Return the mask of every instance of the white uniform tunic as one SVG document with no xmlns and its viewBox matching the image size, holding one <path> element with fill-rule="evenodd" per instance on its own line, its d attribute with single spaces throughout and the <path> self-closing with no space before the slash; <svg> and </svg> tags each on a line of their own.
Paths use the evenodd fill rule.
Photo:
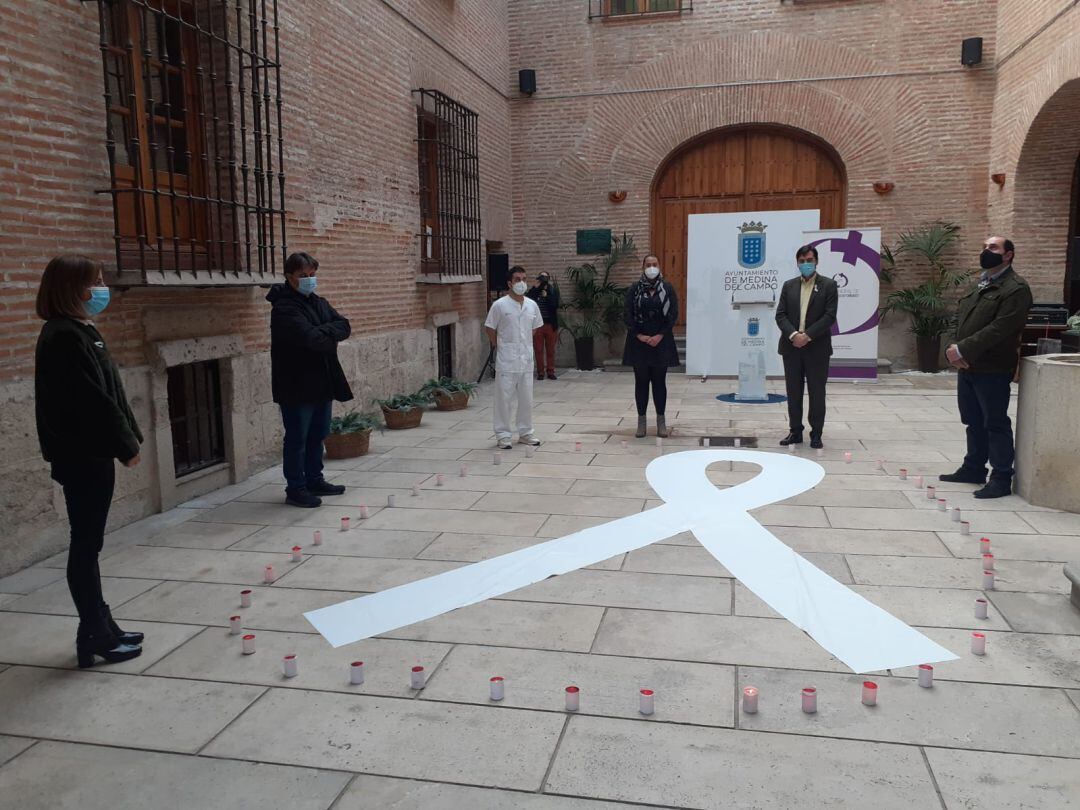
<svg viewBox="0 0 1080 810">
<path fill-rule="evenodd" d="M 510 405 L 513 398 L 517 399 L 517 431 L 520 437 L 533 434 L 532 417 L 532 393 L 534 362 L 533 331 L 544 324 L 539 308 L 533 300 L 525 297 L 520 304 L 507 294 L 492 304 L 484 326 L 496 330 L 496 389 L 494 407 L 494 429 L 498 439 L 512 437 Z"/>
</svg>

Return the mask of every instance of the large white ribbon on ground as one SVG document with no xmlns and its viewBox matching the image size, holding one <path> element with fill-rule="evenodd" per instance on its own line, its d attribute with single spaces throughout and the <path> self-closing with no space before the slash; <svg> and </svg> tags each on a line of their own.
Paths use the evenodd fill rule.
<svg viewBox="0 0 1080 810">
<path fill-rule="evenodd" d="M 954 654 L 821 571 L 770 533 L 747 512 L 789 498 L 814 487 L 825 475 L 819 464 L 795 455 L 724 449 L 681 452 L 654 459 L 645 470 L 649 484 L 665 502 L 659 507 L 444 573 L 305 613 L 305 617 L 335 648 L 419 622 L 645 546 L 689 530 L 716 559 L 757 596 L 855 672 L 862 673 L 955 659 Z M 747 462 L 760 466 L 762 471 L 749 481 L 721 490 L 708 481 L 706 467 L 721 461 Z"/>
</svg>

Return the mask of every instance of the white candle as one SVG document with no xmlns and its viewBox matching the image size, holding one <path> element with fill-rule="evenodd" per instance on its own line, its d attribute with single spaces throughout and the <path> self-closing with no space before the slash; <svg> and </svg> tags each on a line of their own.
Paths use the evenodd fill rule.
<svg viewBox="0 0 1080 810">
<path fill-rule="evenodd" d="M 242 654 L 247 655 L 255 654 L 255 634 L 247 634 L 242 637 Z"/>
<path fill-rule="evenodd" d="M 752 686 L 748 686 L 743 689 L 742 709 L 744 713 L 751 714 L 757 713 L 758 709 L 758 689 Z"/>
<path fill-rule="evenodd" d="M 931 688 L 933 685 L 933 666 L 928 664 L 923 664 L 918 666 L 918 686 L 925 688 Z"/>
<path fill-rule="evenodd" d="M 493 465 L 501 465 L 501 455 L 497 452 L 493 454 Z"/>
<path fill-rule="evenodd" d="M 436 487 L 442 487 L 444 483 L 444 476 L 441 474 L 436 474 Z"/>
<path fill-rule="evenodd" d="M 266 565 L 264 569 L 264 582 L 269 584 L 274 582 L 275 577 L 273 567 L 272 565 Z"/>
<path fill-rule="evenodd" d="M 934 486 L 929 486 L 929 484 L 926 488 L 926 495 L 927 499 L 934 500 L 936 499 L 936 490 Z"/>
<path fill-rule="evenodd" d="M 844 459 L 845 463 L 852 463 L 853 457 L 851 452 L 844 452 Z"/>
<path fill-rule="evenodd" d="M 574 686 L 568 686 L 565 690 L 565 707 L 566 711 L 575 712 L 579 710 L 580 704 L 580 691 L 578 687 Z"/>
<path fill-rule="evenodd" d="M 500 676 L 495 676 L 490 678 L 490 700 L 497 701 L 504 699 L 504 678 Z"/>
<path fill-rule="evenodd" d="M 298 676 L 298 664 L 296 654 L 289 654 L 283 657 L 283 677 L 290 678 Z"/>
<path fill-rule="evenodd" d="M 424 667 L 420 666 L 414 666 L 411 670 L 411 688 L 415 690 L 423 689 L 425 686 L 425 678 Z"/>
<path fill-rule="evenodd" d="M 908 472 L 906 468 L 899 468 L 899 480 L 907 480 Z"/>
<path fill-rule="evenodd" d="M 817 709 L 817 699 L 816 688 L 812 687 L 803 688 L 801 693 L 802 701 L 802 711 L 805 713 L 816 713 Z"/>
<path fill-rule="evenodd" d="M 626 440 L 622 440 L 624 441 L 621 441 L 621 447 L 624 451 L 628 448 L 628 444 Z"/>
<path fill-rule="evenodd" d="M 938 511 L 942 511 L 942 512 L 946 511 L 947 505 L 947 501 L 944 499 L 937 499 L 937 507 Z"/>
<path fill-rule="evenodd" d="M 350 674 L 350 683 L 354 685 L 360 685 L 364 683 L 364 663 L 361 661 L 355 661 L 350 664 L 349 670 Z"/>
<path fill-rule="evenodd" d="M 922 489 L 924 485 L 924 479 L 922 475 L 917 475 L 914 479 L 915 484 L 917 489 Z"/>
<path fill-rule="evenodd" d="M 960 520 L 960 534 L 964 536 L 970 535 L 970 522 L 965 520 Z"/>
<path fill-rule="evenodd" d="M 980 552 L 985 554 L 990 552 L 990 540 L 986 537 L 981 537 L 979 543 L 980 541 Z"/>
<path fill-rule="evenodd" d="M 396 494 L 388 494 L 387 499 L 387 506 L 393 508 L 396 504 Z"/>
<path fill-rule="evenodd" d="M 737 437 L 736 436 L 733 440 L 733 447 L 736 448 L 740 448 L 741 446 L 741 438 Z"/>
<path fill-rule="evenodd" d="M 987 553 L 982 554 L 983 571 L 994 571 L 994 554 L 987 552 Z"/>
<path fill-rule="evenodd" d="M 322 534 L 321 530 L 315 530 L 313 533 L 313 545 L 317 546 L 322 545 Z"/>
<path fill-rule="evenodd" d="M 961 511 L 959 507 L 953 506 L 950 512 L 950 517 L 952 522 L 961 522 Z"/>
<path fill-rule="evenodd" d="M 654 691 L 649 689 L 641 689 L 639 692 L 639 713 L 646 716 L 651 716 L 654 712 Z"/>
<path fill-rule="evenodd" d="M 988 600 L 980 598 L 975 600 L 975 618 L 984 620 L 988 618 Z"/>
<path fill-rule="evenodd" d="M 249 589 L 245 589 L 240 592 L 240 606 L 243 608 L 250 607 L 252 600 L 252 591 Z"/>
<path fill-rule="evenodd" d="M 971 649 L 972 654 L 979 656 L 985 655 L 986 649 L 986 638 L 985 634 L 977 632 L 972 632 Z"/>
<path fill-rule="evenodd" d="M 231 616 L 229 620 L 230 635 L 236 635 L 242 632 L 242 616 Z"/>
<path fill-rule="evenodd" d="M 291 550 L 291 562 L 298 562 L 302 561 L 302 547 L 298 546 L 294 546 Z"/>
<path fill-rule="evenodd" d="M 657 437 L 656 440 L 656 447 L 661 448 L 663 447 L 663 440 L 661 437 Z"/>
<path fill-rule="evenodd" d="M 459 476 L 463 478 L 467 476 L 468 469 L 466 464 L 462 464 L 459 469 Z"/>
<path fill-rule="evenodd" d="M 581 452 L 582 450 L 582 442 L 580 441 L 575 441 L 575 445 L 574 446 L 575 452 Z"/>
<path fill-rule="evenodd" d="M 876 706 L 877 700 L 878 685 L 872 681 L 863 681 L 862 698 L 862 703 L 867 706 Z"/>
<path fill-rule="evenodd" d="M 369 508 L 365 505 L 361 505 L 359 508 L 360 515 L 360 519 L 365 520 L 369 518 Z"/>
<path fill-rule="evenodd" d="M 350 526 L 350 519 L 347 515 L 341 518 L 340 525 L 340 531 L 344 532 L 349 530 Z M 364 507 L 361 507 L 361 515 L 362 517 Z"/>
<path fill-rule="evenodd" d="M 790 453 L 794 453 L 796 449 L 794 444 L 789 444 L 787 447 L 787 451 Z"/>
<path fill-rule="evenodd" d="M 532 445 L 527 445 L 525 449 L 526 458 L 533 458 L 535 454 L 535 449 Z"/>
<path fill-rule="evenodd" d="M 824 453 L 824 452 L 823 448 L 818 448 L 816 452 L 817 456 L 819 457 L 823 457 Z"/>
<path fill-rule="evenodd" d="M 983 590 L 994 590 L 994 580 L 995 576 L 993 570 L 983 570 L 982 587 Z"/>
</svg>

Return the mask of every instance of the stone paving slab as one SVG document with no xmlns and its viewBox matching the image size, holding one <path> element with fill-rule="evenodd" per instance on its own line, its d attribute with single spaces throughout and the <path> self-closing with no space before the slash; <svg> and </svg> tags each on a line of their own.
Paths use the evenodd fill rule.
<svg viewBox="0 0 1080 810">
<path fill-rule="evenodd" d="M 433 475 L 440 473 L 447 477 L 459 474 L 460 462 L 455 460 L 423 459 L 389 459 L 383 461 L 376 469 L 381 472 L 392 472 Z M 508 475 L 515 466 L 514 462 L 508 459 L 499 465 L 487 464 L 478 465 L 470 464 L 470 474 L 476 476 L 485 476 L 500 477 Z M 468 446 L 473 447 L 476 442 L 470 441 Z"/>
<path fill-rule="evenodd" d="M 1065 535 L 1013 534 L 992 534 L 988 535 L 991 542 L 991 549 L 998 560 L 1016 560 L 1045 561 L 1063 563 L 1080 559 L 1080 538 Z M 957 557 L 970 558 L 982 558 L 978 534 L 963 536 L 956 532 L 936 532 L 952 554 Z"/>
<path fill-rule="evenodd" d="M 846 671 L 846 667 L 826 652 L 799 629 L 785 620 L 635 610 L 607 609 L 591 651 L 604 654 L 750 666 L 808 667 L 832 671 Z"/>
<path fill-rule="evenodd" d="M 329 555 L 310 556 L 302 565 L 296 565 L 274 583 L 280 587 L 372 592 L 394 587 L 458 568 L 461 564 L 428 560 L 345 557 Z"/>
<path fill-rule="evenodd" d="M 231 615 L 242 615 L 244 626 L 250 629 L 314 633 L 314 629 L 302 613 L 354 598 L 360 594 L 353 592 L 260 586 L 253 588 L 251 608 L 241 608 L 239 602 L 240 586 L 193 582 L 165 582 L 113 612 L 118 619 L 158 621 L 168 619 L 193 625 L 227 627 Z"/>
<path fill-rule="evenodd" d="M 536 534 L 538 538 L 550 539 L 562 537 L 589 528 L 611 522 L 611 518 L 588 516 L 552 515 L 546 518 Z"/>
<path fill-rule="evenodd" d="M 188 521 L 141 541 L 140 545 L 167 546 L 182 548 L 225 549 L 262 529 L 262 523 L 249 525 L 239 524 L 220 524 L 209 522 Z"/>
<path fill-rule="evenodd" d="M 9 612 L 0 612 L 0 659 L 3 663 L 72 669 L 77 666 L 75 639 L 79 622 L 77 617 Z M 141 656 L 124 662 L 108 666 L 110 672 L 138 673 L 147 669 L 161 658 L 196 634 L 200 628 L 187 625 L 143 622 L 131 622 L 126 629 L 144 632 L 147 636 Z"/>
<path fill-rule="evenodd" d="M 384 775 L 449 781 L 476 785 L 529 790 L 538 790 L 566 719 L 560 714 L 524 710 L 508 711 L 466 705 L 278 689 L 270 692 L 214 741 L 203 753 L 239 759 L 379 773 Z"/>
<path fill-rule="evenodd" d="M 950 808 L 993 808 L 997 810 L 1063 810 L 1080 807 L 1080 760 L 970 751 L 947 750 L 927 747 L 925 753 L 946 806 Z"/>
<path fill-rule="evenodd" d="M 940 806 L 928 771 L 918 749 L 913 747 L 728 730 L 685 727 L 606 718 L 572 717 L 545 785 L 545 792 L 697 808 L 732 807 L 777 810 L 806 807 L 897 810 Z"/>
<path fill-rule="evenodd" d="M 773 505 L 757 509 L 750 512 L 761 524 L 768 526 L 782 526 L 816 528 L 826 527 L 830 525 L 823 508 L 819 506 Z"/>
<path fill-rule="evenodd" d="M 731 577 L 731 573 L 724 567 L 702 546 L 663 544 L 653 544 L 628 553 L 623 570 L 647 573 L 659 573 L 680 574 L 692 576 Z M 805 553 L 801 556 L 840 582 L 850 584 L 852 579 L 843 555 L 822 553 Z"/>
<path fill-rule="evenodd" d="M 731 612 L 730 581 L 672 575 L 614 571 L 578 570 L 553 577 L 519 590 L 513 591 L 500 598 L 551 603 L 593 605 L 696 613 L 727 614 Z"/>
<path fill-rule="evenodd" d="M 546 516 L 541 514 L 525 514 L 513 512 L 496 512 L 472 510 L 428 509 L 385 509 L 366 520 L 363 527 L 373 529 L 398 529 L 416 531 L 445 531 L 465 533 L 519 535 L 535 534 L 545 521 Z"/>
<path fill-rule="evenodd" d="M 991 602 L 1004 616 L 1014 630 L 1030 633 L 1052 633 L 1072 635 L 1080 635 L 1080 609 L 1073 605 L 1068 596 L 1055 594 L 1023 593 L 993 591 L 989 597 Z"/>
<path fill-rule="evenodd" d="M 593 466 L 579 467 L 563 465 L 554 465 L 534 464 L 526 462 L 517 465 L 510 475 L 514 476 L 535 477 L 545 477 L 563 480 L 575 479 L 584 480 L 626 481 L 640 482 L 645 480 L 644 469 L 619 466 Z"/>
<path fill-rule="evenodd" d="M 546 538 L 531 536 L 518 537 L 499 535 L 465 534 L 447 532 L 441 534 L 417 556 L 422 559 L 475 562 L 515 551 L 545 542 Z M 619 570 L 626 555 L 620 555 L 587 567 L 588 569 L 605 570 Z"/>
<path fill-rule="evenodd" d="M 196 752 L 229 724 L 264 691 L 258 687 L 156 678 L 111 673 L 20 667 L 13 667 L 0 674 L 0 733 L 186 753 Z"/>
<path fill-rule="evenodd" d="M 770 532 L 787 545 L 800 553 L 817 552 L 828 553 L 906 556 L 950 557 L 950 551 L 934 532 L 897 531 L 886 529 L 871 531 L 855 529 L 814 528 L 783 526 L 769 526 Z"/>
<path fill-rule="evenodd" d="M 26 568 L 14 574 L 0 578 L 0 592 L 14 594 L 28 594 L 65 577 L 65 571 L 39 565 Z M 61 569 L 67 562 L 63 562 L 60 565 Z"/>
<path fill-rule="evenodd" d="M 1075 514 L 1063 512 L 1025 512 L 1023 517 L 1037 532 L 1048 534 L 1080 536 L 1080 514 Z"/>
<path fill-rule="evenodd" d="M 649 722 L 664 722 L 731 727 L 734 722 L 734 671 L 732 667 L 637 658 L 506 649 L 457 645 L 419 696 L 423 699 L 473 703 L 481 705 L 563 712 L 567 684 L 580 687 L 580 714 L 634 718 Z M 639 713 L 639 691 L 642 687 L 654 690 L 656 712 L 647 718 Z M 498 702 L 490 701 L 489 680 L 494 674 L 503 677 L 505 698 Z"/>
<path fill-rule="evenodd" d="M 993 499 L 974 499 L 973 492 L 979 487 L 972 485 L 962 485 L 964 489 L 956 490 L 946 490 L 946 495 L 950 506 L 959 506 L 964 513 L 1010 511 L 1022 515 L 1029 512 L 1054 512 L 1055 510 L 1031 504 L 1016 495 L 1012 495 Z M 902 493 L 912 507 L 922 510 L 932 510 L 936 508 L 935 502 L 927 498 L 924 491 L 916 490 L 907 490 Z M 930 480 L 926 482 L 940 489 L 944 483 L 937 480 Z"/>
<path fill-rule="evenodd" d="M 197 520 L 201 522 L 210 522 L 255 525 L 300 526 L 309 526 L 315 528 L 335 528 L 339 526 L 342 517 L 356 518 L 357 512 L 355 508 L 334 507 L 329 505 L 314 509 L 304 509 L 285 505 L 283 494 L 279 503 L 257 503 L 238 501 L 233 501 L 203 513 Z"/>
<path fill-rule="evenodd" d="M 65 578 L 41 588 L 26 596 L 15 595 L 10 603 L 0 602 L 0 607 L 9 611 L 75 616 L 77 613 Z M 157 580 L 102 577 L 102 585 L 105 598 L 114 610 L 133 598 L 159 584 Z"/>
<path fill-rule="evenodd" d="M 334 806 L 334 810 L 369 810 L 374 807 L 401 810 L 408 808 L 424 808 L 428 810 L 459 810 L 464 807 L 473 810 L 614 810 L 617 805 L 607 802 L 520 792 L 502 791 L 435 782 L 425 782 L 364 774 L 358 774 L 345 792 Z M 647 809 L 651 805 L 634 805 Z"/>
<path fill-rule="evenodd" d="M 953 527 L 948 514 L 934 510 L 861 508 L 857 507 L 824 507 L 830 523 L 833 527 L 873 530 L 886 526 L 895 529 L 922 531 L 947 531 Z M 970 521 L 972 534 L 1002 533 L 1031 534 L 1031 526 L 1015 512 L 973 512 L 964 517 Z"/>
<path fill-rule="evenodd" d="M 141 751 L 59 742 L 43 741 L 0 772 L 0 793 L 11 806 L 29 810 L 77 807 L 81 810 L 144 810 L 148 807 L 167 808 L 213 808 L 217 810 L 258 810 L 269 807 L 288 807 L 297 810 L 326 810 L 347 784 L 351 775 L 329 771 Z"/>
<path fill-rule="evenodd" d="M 782 502 L 786 505 L 863 507 L 886 508 L 905 508 L 910 505 L 903 493 L 890 489 L 874 490 L 846 489 L 823 485 L 818 486 Z"/>
<path fill-rule="evenodd" d="M 440 489 L 423 490 L 419 496 L 412 496 L 411 484 L 400 488 L 385 488 L 350 486 L 342 496 L 323 496 L 324 509 L 327 506 L 345 509 L 352 514 L 356 512 L 360 506 L 379 507 L 386 506 L 389 495 L 395 496 L 397 508 L 426 509 L 467 509 L 481 497 L 480 492 L 451 492 Z M 247 494 L 240 502 L 277 503 L 281 500 L 281 492 L 279 488 L 264 487 Z"/>
<path fill-rule="evenodd" d="M 590 516 L 613 518 L 624 517 L 642 511 L 644 499 L 621 497 L 596 497 L 565 495 L 552 498 L 535 499 L 523 498 L 517 493 L 492 493 L 483 496 L 471 508 L 495 512 L 507 512 L 514 509 L 518 512 L 551 515 Z"/>
<path fill-rule="evenodd" d="M 34 744 L 35 740 L 23 738 L 6 736 L 0 735 L 0 766 L 11 760 Z M 3 786 L 3 771 L 0 771 L 0 786 Z M 8 795 L 5 790 L 4 795 Z"/>
<path fill-rule="evenodd" d="M 988 604 L 988 619 L 976 619 L 974 613 L 974 600 L 984 596 L 983 592 L 954 589 L 919 588 L 917 592 L 909 588 L 886 586 L 866 586 L 856 585 L 851 588 L 867 599 L 906 623 L 915 626 L 968 628 L 974 630 L 990 629 L 1006 631 L 1013 629 L 993 604 Z M 780 618 L 777 614 L 740 582 L 734 581 L 736 615 Z"/>
<path fill-rule="evenodd" d="M 569 480 L 563 480 L 551 478 L 534 478 L 512 475 L 498 478 L 489 476 L 480 477 L 467 475 L 464 479 L 459 474 L 444 477 L 442 488 L 448 491 L 472 491 L 498 493 L 513 493 L 522 497 L 518 500 L 531 499 L 527 496 L 545 496 L 533 500 L 544 500 L 553 499 L 568 492 L 573 482 Z M 431 476 L 421 486 L 425 490 L 437 487 L 435 479 Z M 575 494 L 606 494 L 581 492 Z"/>
<path fill-rule="evenodd" d="M 415 556 L 429 545 L 437 536 L 437 532 L 418 532 L 403 530 L 388 530 L 368 529 L 362 521 L 359 528 L 352 528 L 344 533 L 339 530 L 322 530 L 323 544 L 318 546 L 313 545 L 313 530 L 307 527 L 267 527 L 232 546 L 231 550 L 279 552 L 290 551 L 293 546 L 301 545 L 304 555 L 323 555 L 409 559 Z"/>
<path fill-rule="evenodd" d="M 256 633 L 256 654 L 242 655 L 240 638 L 229 634 L 226 629 L 213 627 L 205 630 L 149 669 L 147 674 L 232 683 L 412 698 L 416 692 L 410 688 L 410 670 L 415 665 L 424 666 L 427 673 L 435 673 L 451 647 L 447 644 L 374 638 L 336 649 L 316 633 L 286 633 L 261 630 Z M 284 678 L 281 659 L 287 654 L 297 654 L 299 675 L 293 678 Z M 365 684 L 351 685 L 349 665 L 353 661 L 364 661 Z"/>
<path fill-rule="evenodd" d="M 969 560 L 861 555 L 851 555 L 846 558 L 856 584 L 911 586 L 909 587 L 980 588 L 982 579 L 982 560 Z M 1068 593 L 1068 583 L 1062 574 L 1060 564 L 1022 561 L 995 564 L 995 589 L 1003 591 L 1026 591 L 1050 593 Z"/>
<path fill-rule="evenodd" d="M 4 608 L 8 605 L 20 600 L 20 599 L 24 598 L 23 595 L 14 593 L 0 593 L 0 608 Z"/>
<path fill-rule="evenodd" d="M 921 745 L 1080 758 L 1075 739 L 1080 730 L 1080 714 L 1069 710 L 1066 696 L 1059 690 L 975 683 L 956 683 L 935 678 L 933 689 L 920 688 L 912 678 L 871 677 L 878 686 L 877 706 L 867 707 L 861 703 L 862 684 L 867 676 L 782 669 L 739 667 L 739 688 L 752 685 L 759 689 L 759 713 L 750 715 L 740 711 L 739 729 Z M 813 686 L 817 689 L 817 713 L 805 714 L 801 708 L 801 688 Z M 1046 734 L 1051 727 L 1059 733 Z"/>
<path fill-rule="evenodd" d="M 101 562 L 101 573 L 106 576 L 164 580 L 182 580 L 250 585 L 263 582 L 265 565 L 272 565 L 279 577 L 300 563 L 291 563 L 289 554 L 285 553 L 205 550 L 139 546 L 127 550 Z"/>
</svg>

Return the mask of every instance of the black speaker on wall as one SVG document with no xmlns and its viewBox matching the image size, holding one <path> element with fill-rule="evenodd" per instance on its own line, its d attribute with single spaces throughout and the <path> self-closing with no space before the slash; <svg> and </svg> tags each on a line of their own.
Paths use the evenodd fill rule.
<svg viewBox="0 0 1080 810">
<path fill-rule="evenodd" d="M 521 93 L 530 96 L 536 92 L 536 71 L 532 69 L 521 69 L 519 72 L 519 89 Z"/>
<path fill-rule="evenodd" d="M 506 253 L 490 253 L 487 255 L 488 265 L 488 290 L 495 292 L 501 292 L 506 290 L 509 277 L 509 255 Z"/>
<path fill-rule="evenodd" d="M 961 61 L 964 66 L 970 67 L 981 63 L 982 59 L 983 42 L 983 38 L 979 37 L 964 39 L 962 45 L 962 54 Z"/>
</svg>

